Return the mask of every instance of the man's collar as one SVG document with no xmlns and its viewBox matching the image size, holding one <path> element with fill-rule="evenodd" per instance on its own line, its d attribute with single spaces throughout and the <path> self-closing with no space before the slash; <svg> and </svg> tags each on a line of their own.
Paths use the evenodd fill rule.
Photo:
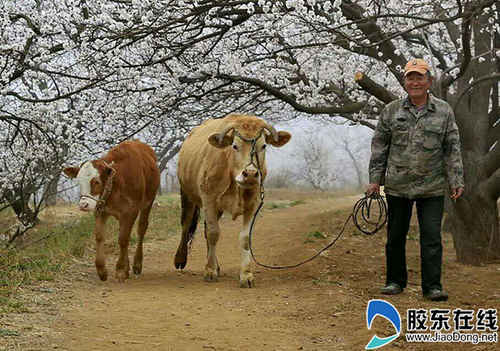
<svg viewBox="0 0 500 351">
<path fill-rule="evenodd" d="M 427 108 L 428 110 L 432 111 L 436 111 L 435 98 L 432 94 L 428 94 L 427 103 L 426 102 Z M 403 103 L 403 107 L 408 109 L 415 106 L 411 101 L 409 98 L 409 96 L 408 96 L 404 99 Z"/>
</svg>

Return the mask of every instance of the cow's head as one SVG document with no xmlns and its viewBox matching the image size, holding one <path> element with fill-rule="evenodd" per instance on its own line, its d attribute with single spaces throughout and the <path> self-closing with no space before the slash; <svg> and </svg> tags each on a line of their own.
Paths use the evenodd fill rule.
<svg viewBox="0 0 500 351">
<path fill-rule="evenodd" d="M 109 164 L 102 160 L 94 160 L 92 161 L 88 161 L 84 163 L 79 167 L 67 167 L 62 171 L 70 178 L 76 178 L 79 184 L 80 190 L 80 195 L 79 208 L 83 211 L 92 211 L 96 209 L 98 202 L 106 199 L 101 199 L 107 182 L 109 178 L 115 170 L 112 168 L 113 162 Z"/>
<path fill-rule="evenodd" d="M 291 138 L 291 134 L 285 131 L 281 131 L 277 132 L 274 128 L 262 120 L 255 117 L 249 117 L 241 122 L 228 125 L 225 129 L 220 132 L 210 135 L 208 140 L 210 144 L 218 148 L 229 148 L 230 160 L 229 164 L 231 173 L 238 185 L 243 188 L 250 188 L 259 185 L 264 179 L 267 172 L 265 160 L 265 149 L 268 144 L 276 147 L 280 147 L 286 144 Z"/>
</svg>

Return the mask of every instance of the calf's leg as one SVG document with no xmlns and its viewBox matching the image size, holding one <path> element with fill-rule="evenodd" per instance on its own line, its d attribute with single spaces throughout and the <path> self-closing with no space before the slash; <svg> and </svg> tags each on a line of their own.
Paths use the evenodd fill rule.
<svg viewBox="0 0 500 351">
<path fill-rule="evenodd" d="M 94 229 L 94 234 L 96 242 L 96 253 L 95 264 L 97 273 L 99 277 L 102 281 L 106 281 L 107 279 L 106 259 L 104 250 L 105 238 L 105 225 L 109 215 L 103 214 L 96 216 L 95 228 Z"/>
<path fill-rule="evenodd" d="M 137 240 L 138 240 L 134 258 L 133 269 L 134 274 L 138 275 L 142 273 L 143 255 L 143 242 L 144 236 L 148 227 L 149 221 L 149 217 L 153 202 L 149 206 L 142 210 L 139 216 L 139 221 L 137 231 Z"/>
<path fill-rule="evenodd" d="M 120 216 L 119 223 L 120 231 L 118 240 L 120 248 L 120 255 L 118 260 L 116 264 L 116 271 L 115 275 L 116 279 L 120 282 L 124 282 L 129 276 L 129 272 L 130 268 L 128 254 L 128 249 L 131 231 L 138 214 L 137 210 L 136 212 L 124 214 L 125 215 Z"/>
</svg>

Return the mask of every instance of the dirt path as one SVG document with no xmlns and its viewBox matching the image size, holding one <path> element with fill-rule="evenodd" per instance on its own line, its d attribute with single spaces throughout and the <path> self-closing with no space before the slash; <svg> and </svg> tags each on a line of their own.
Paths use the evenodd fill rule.
<svg viewBox="0 0 500 351">
<path fill-rule="evenodd" d="M 375 331 L 379 336 L 392 331 L 391 327 L 383 321 L 372 331 L 367 330 L 365 318 L 366 303 L 373 298 L 384 298 L 378 292 L 384 280 L 384 231 L 372 237 L 360 235 L 351 224 L 338 244 L 314 261 L 296 269 L 276 271 L 256 267 L 256 289 L 242 289 L 238 287 L 239 252 L 237 235 L 241 223 L 224 217 L 221 221 L 222 235 L 217 249 L 223 275 L 217 283 L 205 283 L 202 276 L 205 263 L 205 245 L 202 234 L 198 233 L 186 268 L 182 273 L 173 268 L 173 258 L 178 242 L 178 236 L 145 244 L 144 275 L 120 285 L 113 278 L 106 282 L 99 281 L 91 261 L 77 265 L 77 278 L 65 290 L 65 304 L 50 325 L 51 335 L 48 341 L 33 346 L 32 350 L 52 349 L 77 351 L 102 350 L 172 350 L 176 351 L 193 350 L 362 350 Z M 335 236 L 359 196 L 339 198 L 300 198 L 301 204 L 286 208 L 266 209 L 257 221 L 254 239 L 254 250 L 258 258 L 268 264 L 293 264 L 311 255 Z M 451 296 L 449 301 L 436 307 L 447 308 L 461 307 L 474 309 L 499 306 L 498 278 L 500 265 L 481 267 L 466 267 L 455 263 L 451 240 L 448 236 L 445 240 L 445 284 Z M 401 312 L 406 308 L 430 308 L 436 306 L 422 300 L 419 285 L 418 241 L 408 241 L 410 285 L 403 294 L 390 298 Z M 430 344 L 408 344 L 400 338 L 383 350 L 492 350 L 494 345 Z M 277 194 L 273 201 L 298 200 L 291 194 Z M 110 273 L 117 257 L 110 256 L 107 262 Z M 470 282 L 479 277 L 479 281 L 472 294 Z M 328 239 L 313 237 L 315 232 L 326 233 Z"/>
<path fill-rule="evenodd" d="M 179 238 L 146 246 L 143 275 L 137 279 L 132 279 L 121 285 L 113 279 L 103 283 L 98 280 L 92 266 L 87 267 L 86 272 L 91 280 L 79 285 L 73 298 L 80 303 L 64 308 L 60 320 L 53 326 L 58 335 L 54 343 L 61 345 L 60 349 L 75 350 L 294 350 L 309 348 L 313 344 L 331 344 L 333 336 L 328 334 L 328 325 L 318 329 L 314 314 L 300 306 L 306 303 L 303 299 L 317 299 L 317 293 L 311 291 L 309 296 L 297 295 L 298 291 L 312 287 L 312 277 L 305 281 L 295 281 L 293 272 L 279 272 L 257 269 L 257 287 L 253 289 L 239 289 L 238 284 L 239 254 L 237 235 L 241 222 L 223 218 L 221 222 L 222 236 L 218 246 L 218 255 L 223 274 L 217 283 L 206 283 L 202 278 L 205 261 L 205 244 L 198 232 L 186 269 L 182 272 L 174 271 L 172 259 Z M 260 242 L 259 238 L 268 235 L 273 239 L 267 246 L 254 249 L 265 260 L 289 249 L 286 239 L 288 232 L 300 230 L 324 204 L 319 200 L 313 206 L 305 204 L 293 207 L 269 211 L 259 219 L 256 226 L 255 241 Z M 352 203 L 346 199 L 335 204 L 339 207 Z M 108 260 L 108 266 L 112 265 L 113 257 Z"/>
</svg>

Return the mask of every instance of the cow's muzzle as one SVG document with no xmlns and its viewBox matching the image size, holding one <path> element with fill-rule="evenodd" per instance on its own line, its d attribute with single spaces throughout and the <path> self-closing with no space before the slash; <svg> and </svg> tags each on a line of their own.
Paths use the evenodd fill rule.
<svg viewBox="0 0 500 351">
<path fill-rule="evenodd" d="M 91 196 L 85 195 L 81 195 L 83 196 L 80 196 L 79 204 L 79 208 L 81 211 L 88 212 L 95 210 L 97 204 L 99 199 L 97 199 Z"/>
<path fill-rule="evenodd" d="M 253 167 L 247 167 L 239 173 L 235 180 L 237 180 L 236 181 L 240 187 L 247 188 L 255 186 L 260 184 L 260 177 L 258 169 L 257 169 Z"/>
</svg>

